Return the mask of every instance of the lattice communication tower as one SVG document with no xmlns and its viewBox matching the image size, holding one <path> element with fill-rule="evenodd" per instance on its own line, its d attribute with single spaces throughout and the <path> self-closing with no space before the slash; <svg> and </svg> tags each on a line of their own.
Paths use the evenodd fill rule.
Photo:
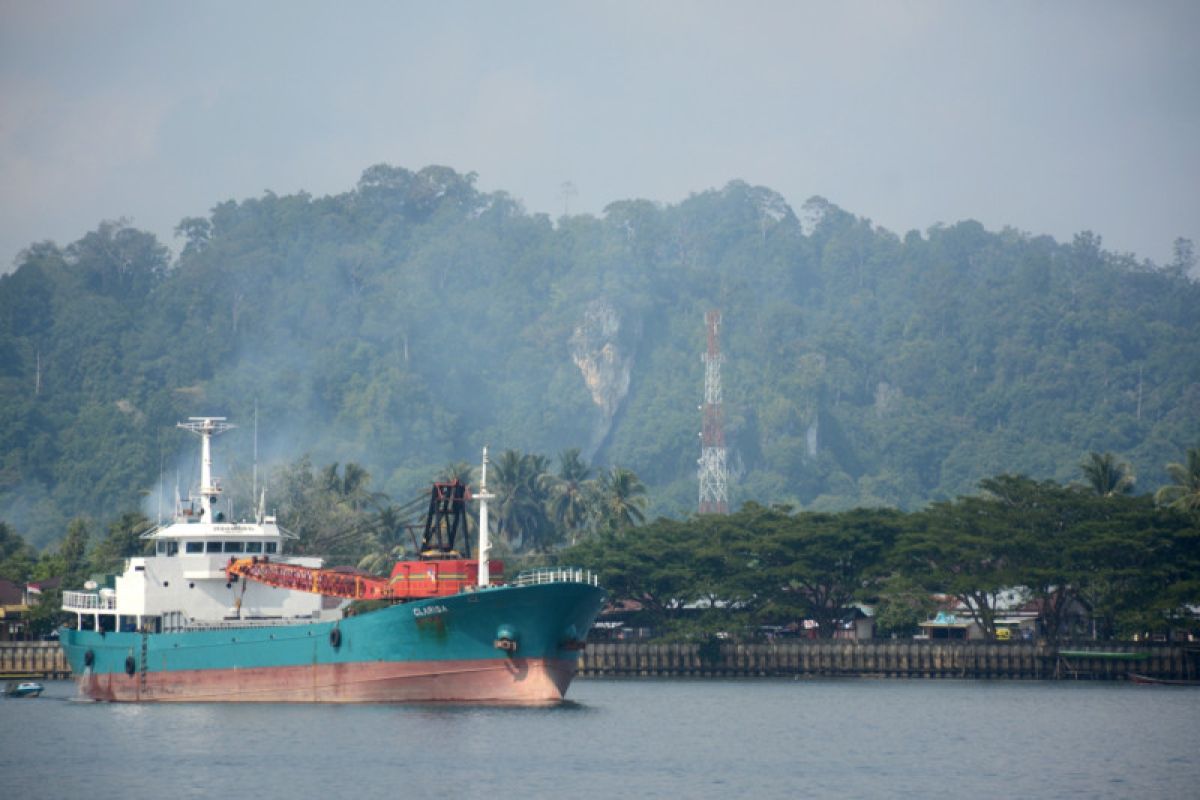
<svg viewBox="0 0 1200 800">
<path fill-rule="evenodd" d="M 702 358 L 705 365 L 705 401 L 703 407 L 702 449 L 699 464 L 699 514 L 728 514 L 726 453 L 722 417 L 722 397 L 720 367 L 722 360 L 719 344 L 720 311 L 713 310 L 706 313 L 707 349 Z"/>
</svg>

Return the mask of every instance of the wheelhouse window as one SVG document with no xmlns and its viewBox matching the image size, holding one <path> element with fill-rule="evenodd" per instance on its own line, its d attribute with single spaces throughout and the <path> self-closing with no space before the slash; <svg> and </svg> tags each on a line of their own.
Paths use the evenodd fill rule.
<svg viewBox="0 0 1200 800">
<path fill-rule="evenodd" d="M 222 543 L 219 541 L 209 541 L 205 543 L 206 545 L 206 553 L 222 553 Z"/>
<path fill-rule="evenodd" d="M 200 554 L 204 552 L 204 543 L 197 541 L 189 541 L 185 543 L 185 552 L 188 554 Z"/>
<path fill-rule="evenodd" d="M 277 543 L 273 542 L 266 542 L 264 545 L 264 552 L 268 554 L 275 554 L 277 551 Z"/>
<path fill-rule="evenodd" d="M 249 554 L 257 554 L 262 552 L 262 542 L 245 542 L 245 552 Z"/>
<path fill-rule="evenodd" d="M 223 549 L 224 553 L 239 553 L 243 551 L 243 542 L 228 541 L 224 543 Z"/>
</svg>

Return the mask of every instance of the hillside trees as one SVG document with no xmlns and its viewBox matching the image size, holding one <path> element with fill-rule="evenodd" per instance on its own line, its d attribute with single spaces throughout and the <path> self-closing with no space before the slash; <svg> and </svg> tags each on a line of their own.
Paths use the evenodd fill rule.
<svg viewBox="0 0 1200 800">
<path fill-rule="evenodd" d="M 37 556 L 36 551 L 27 544 L 22 537 L 10 528 L 7 524 L 0 522 L 0 578 L 19 583 L 28 580 L 32 572 Z"/>
<path fill-rule="evenodd" d="M 153 523 L 139 512 L 127 512 L 108 525 L 105 538 L 99 541 L 90 556 L 90 565 L 93 571 L 99 573 L 116 574 L 122 571 L 125 560 L 131 557 L 151 553 L 154 544 L 147 540 L 142 540 L 141 535 L 153 528 Z"/>
<path fill-rule="evenodd" d="M 315 464 L 356 462 L 375 476 L 371 488 L 400 498 L 419 491 L 438 464 L 475 457 L 484 441 L 526 453 L 558 453 L 577 446 L 599 472 L 618 464 L 635 472 L 646 487 L 646 516 L 679 516 L 693 509 L 705 310 L 721 309 L 731 499 L 835 511 L 862 505 L 915 509 L 973 491 L 980 479 L 1007 471 L 1062 482 L 1076 476 L 1079 453 L 1121 453 L 1143 487 L 1161 486 L 1181 444 L 1200 438 L 1200 287 L 1181 273 L 1108 252 L 1094 233 L 1065 242 L 967 221 L 897 235 L 818 197 L 796 212 L 770 188 L 735 181 L 670 204 L 618 199 L 601 214 L 548 219 L 501 192 L 481 192 L 473 175 L 438 166 L 412 170 L 384 164 L 369 167 L 353 189 L 323 198 L 299 193 L 225 201 L 178 225 L 183 248 L 174 263 L 152 236 L 121 223 L 104 223 L 72 244 L 35 243 L 0 283 L 0 511 L 39 548 L 60 539 L 70 518 L 88 513 L 105 526 L 136 500 L 187 447 L 169 433 L 179 418 L 213 412 L 244 423 L 257 407 L 276 464 L 311 453 Z M 597 303 L 613 311 L 620 328 L 594 354 L 616 365 L 610 386 L 588 384 L 570 343 Z M 230 463 L 249 463 L 250 439 L 222 443 Z"/>
</svg>

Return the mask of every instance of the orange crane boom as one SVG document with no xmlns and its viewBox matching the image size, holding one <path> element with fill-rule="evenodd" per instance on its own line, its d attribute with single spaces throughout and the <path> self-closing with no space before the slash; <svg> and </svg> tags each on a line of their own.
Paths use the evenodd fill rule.
<svg viewBox="0 0 1200 800">
<path fill-rule="evenodd" d="M 434 559 L 397 562 L 388 578 L 334 569 L 314 568 L 270 560 L 266 557 L 231 559 L 226 568 L 227 577 L 232 581 L 235 577 L 275 587 L 315 593 L 327 596 L 356 600 L 411 600 L 453 595 L 475 587 L 478 577 L 478 561 L 474 559 Z M 502 574 L 503 564 L 497 561 L 490 561 L 491 575 L 498 579 Z"/>
<path fill-rule="evenodd" d="M 467 486 L 456 479 L 450 482 L 433 484 L 419 559 L 398 561 L 387 578 L 341 569 L 312 568 L 290 563 L 270 561 L 268 557 L 232 558 L 226 568 L 227 579 L 231 582 L 236 579 L 250 580 L 270 586 L 353 600 L 382 600 L 403 601 L 452 595 L 475 588 L 479 577 L 479 561 L 471 558 L 464 507 L 469 497 Z M 503 572 L 503 562 L 489 560 L 489 582 L 500 582 Z M 462 557 L 455 546 L 460 535 L 467 557 Z"/>
</svg>

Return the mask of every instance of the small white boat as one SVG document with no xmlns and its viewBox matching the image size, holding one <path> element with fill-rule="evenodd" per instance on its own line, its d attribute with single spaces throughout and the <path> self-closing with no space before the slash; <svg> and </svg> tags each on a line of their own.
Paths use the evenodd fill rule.
<svg viewBox="0 0 1200 800">
<path fill-rule="evenodd" d="M 37 697 L 43 692 L 44 688 L 42 684 L 30 681 L 24 682 L 11 682 L 5 687 L 4 696 L 11 698 L 20 698 Z"/>
</svg>

